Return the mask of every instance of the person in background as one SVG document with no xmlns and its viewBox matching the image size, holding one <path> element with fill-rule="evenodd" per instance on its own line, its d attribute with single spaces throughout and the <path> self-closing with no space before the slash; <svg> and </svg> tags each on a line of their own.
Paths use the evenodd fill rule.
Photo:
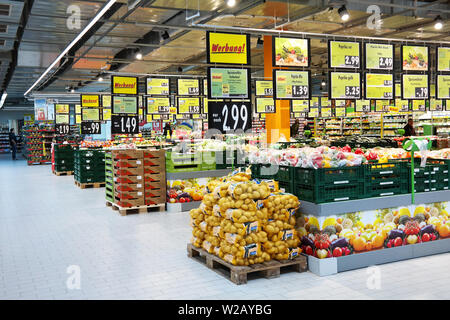
<svg viewBox="0 0 450 320">
<path fill-rule="evenodd" d="M 170 136 L 170 138 L 172 138 L 173 130 L 171 125 L 168 121 L 165 125 L 163 133 L 163 135 L 166 139 L 167 135 L 168 132 Z"/>
<path fill-rule="evenodd" d="M 405 133 L 404 134 L 403 136 L 407 137 L 412 136 L 416 136 L 416 133 L 413 124 L 413 119 L 411 118 L 409 118 L 407 123 L 404 128 Z"/>
<path fill-rule="evenodd" d="M 293 137 L 297 136 L 299 131 L 299 121 L 297 118 L 294 123 L 294 124 L 291 125 L 290 130 L 290 136 Z"/>
<path fill-rule="evenodd" d="M 310 136 L 311 138 L 312 133 L 310 132 L 308 135 L 304 133 L 308 130 L 311 131 L 311 128 L 308 123 L 308 121 L 305 121 L 304 125 L 303 130 L 305 137 L 309 138 Z"/>
<path fill-rule="evenodd" d="M 17 138 L 14 132 L 14 129 L 10 129 L 9 136 L 9 141 L 12 153 L 12 160 L 18 160 L 16 159 L 17 145 Z"/>
</svg>

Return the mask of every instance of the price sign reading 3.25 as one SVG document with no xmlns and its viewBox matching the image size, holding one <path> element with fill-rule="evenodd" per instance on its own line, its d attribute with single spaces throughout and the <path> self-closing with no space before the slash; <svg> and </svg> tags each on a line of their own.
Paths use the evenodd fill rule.
<svg viewBox="0 0 450 320">
<path fill-rule="evenodd" d="M 356 86 L 346 86 L 345 89 L 345 95 L 348 97 L 352 97 L 359 98 L 360 96 L 360 87 Z"/>
</svg>

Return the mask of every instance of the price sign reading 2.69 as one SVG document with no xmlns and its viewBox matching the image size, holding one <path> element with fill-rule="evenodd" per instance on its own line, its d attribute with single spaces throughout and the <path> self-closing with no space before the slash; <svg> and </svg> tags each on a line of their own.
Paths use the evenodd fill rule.
<svg viewBox="0 0 450 320">
<path fill-rule="evenodd" d="M 116 115 L 112 115 L 111 118 L 111 130 L 112 134 L 138 134 L 139 132 L 139 121 L 138 116 Z"/>
<path fill-rule="evenodd" d="M 209 102 L 208 109 L 208 113 L 209 129 L 216 129 L 223 133 L 227 133 L 239 130 L 245 131 L 251 128 L 252 125 L 251 120 L 251 106 L 250 102 Z"/>
</svg>

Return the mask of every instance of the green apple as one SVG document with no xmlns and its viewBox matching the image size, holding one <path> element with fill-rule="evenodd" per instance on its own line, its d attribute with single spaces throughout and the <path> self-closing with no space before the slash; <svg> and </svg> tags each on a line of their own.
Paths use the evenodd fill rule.
<svg viewBox="0 0 450 320">
<path fill-rule="evenodd" d="M 409 244 L 413 244 L 417 243 L 418 239 L 417 235 L 409 235 L 407 238 L 407 243 Z"/>
<path fill-rule="evenodd" d="M 318 249 L 317 251 L 317 255 L 319 259 L 323 259 L 327 257 L 328 255 L 328 251 L 324 249 Z"/>
</svg>

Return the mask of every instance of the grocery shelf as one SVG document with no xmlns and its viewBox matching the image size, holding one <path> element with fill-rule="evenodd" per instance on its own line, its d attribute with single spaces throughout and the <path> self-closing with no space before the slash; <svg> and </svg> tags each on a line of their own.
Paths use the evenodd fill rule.
<svg viewBox="0 0 450 320">
<path fill-rule="evenodd" d="M 189 211 L 200 206 L 201 202 L 202 201 L 191 201 L 193 202 L 175 203 L 167 203 L 167 212 L 173 213 L 184 212 Z"/>
<path fill-rule="evenodd" d="M 303 214 L 307 214 L 317 216 L 326 216 L 342 214 L 356 212 L 364 210 L 364 211 L 381 209 L 412 205 L 412 199 L 411 194 L 403 194 L 401 195 L 397 195 L 381 197 L 353 200 L 342 201 L 336 202 L 317 204 L 311 202 L 300 200 L 301 202 L 300 210 Z M 415 193 L 415 203 L 430 203 L 448 201 L 450 198 L 450 190 L 445 190 L 441 191 L 438 191 Z"/>
<path fill-rule="evenodd" d="M 166 175 L 166 179 L 169 180 L 183 180 L 201 178 L 216 177 L 220 177 L 225 176 L 232 172 L 233 169 L 222 169 L 218 170 L 210 170 L 191 172 L 179 172 L 173 173 L 167 172 Z"/>
</svg>

